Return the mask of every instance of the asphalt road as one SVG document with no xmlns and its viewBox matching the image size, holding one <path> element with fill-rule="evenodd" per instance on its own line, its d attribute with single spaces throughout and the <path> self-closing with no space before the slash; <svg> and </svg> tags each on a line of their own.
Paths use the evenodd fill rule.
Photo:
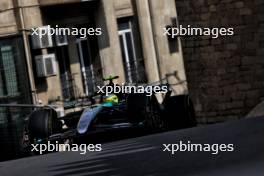
<svg viewBox="0 0 264 176">
<path fill-rule="evenodd" d="M 103 144 L 102 147 L 103 151 L 89 153 L 85 155 L 81 155 L 77 152 L 62 152 L 10 161 L 0 163 L 0 176 L 14 176 L 18 175 L 29 176 L 50 176 L 70 176 L 68 175 L 95 176 L 120 176 L 125 175 L 138 176 L 143 175 L 154 176 L 177 175 L 182 176 L 187 175 L 196 176 L 220 176 L 225 175 L 236 176 L 251 176 L 264 175 L 264 118 L 255 118 L 206 126 L 183 130 L 157 134 L 114 142 Z M 164 149 L 162 144 L 179 143 L 180 140 L 184 142 L 191 141 L 192 143 L 211 144 L 217 143 L 234 144 L 235 150 L 232 152 L 224 152 L 214 155 L 208 152 L 178 152 L 173 155 L 171 153 L 161 151 Z"/>
</svg>

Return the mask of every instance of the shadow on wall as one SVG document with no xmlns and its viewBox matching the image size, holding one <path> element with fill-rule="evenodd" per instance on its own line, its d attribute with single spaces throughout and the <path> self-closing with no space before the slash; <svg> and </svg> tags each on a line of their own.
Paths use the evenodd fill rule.
<svg viewBox="0 0 264 176">
<path fill-rule="evenodd" d="M 168 73 L 166 74 L 164 80 L 163 78 L 161 82 L 165 82 L 168 83 L 174 95 L 187 94 L 188 94 L 187 80 L 183 80 L 179 77 L 178 73 L 179 72 L 175 70 L 174 72 Z"/>
<path fill-rule="evenodd" d="M 101 50 L 105 48 L 108 48 L 110 46 L 109 35 L 109 34 L 106 22 L 106 18 L 107 14 L 106 14 L 103 6 L 101 2 L 99 5 L 98 3 L 97 9 L 95 13 L 95 19 L 96 25 L 101 27 L 102 31 L 102 35 L 98 36 L 98 42 L 99 50 Z M 101 13 L 104 12 L 103 14 Z"/>
<path fill-rule="evenodd" d="M 44 25 L 50 25 L 54 27 L 57 25 L 62 28 L 66 27 L 70 28 L 74 27 L 79 28 L 87 27 L 85 28 L 94 27 L 92 28 L 100 27 L 102 30 L 102 36 L 92 36 L 87 39 L 91 50 L 91 56 L 92 64 L 97 67 L 101 67 L 99 51 L 110 46 L 108 30 L 107 26 L 106 21 L 107 14 L 103 13 L 105 8 L 101 1 L 88 1 L 90 2 L 85 2 L 73 4 L 63 4 L 48 6 L 41 7 L 42 18 Z M 63 51 L 65 53 L 59 56 L 60 51 L 59 49 L 63 47 L 53 47 L 48 49 L 48 53 L 56 53 L 59 64 L 60 69 L 60 73 L 63 74 L 61 70 L 62 67 L 68 67 L 62 69 L 69 69 L 66 71 L 72 71 L 70 67 L 76 63 L 78 64 L 80 63 L 79 56 L 80 55 L 76 41 L 79 36 L 72 36 L 73 39 L 68 41 L 69 43 Z M 35 78 L 37 93 L 43 93 L 47 92 L 49 88 L 47 82 L 46 78 Z M 33 57 L 42 53 L 37 50 L 31 50 Z M 85 48 L 82 52 L 86 52 Z M 35 76 L 37 72 L 34 70 Z M 61 61 L 64 60 L 64 62 Z"/>
<path fill-rule="evenodd" d="M 68 28 L 75 27 L 79 28 L 84 27 L 94 27 L 92 28 L 100 27 L 102 30 L 103 35 L 97 37 L 100 49 L 102 49 L 106 48 L 110 46 L 108 30 L 106 24 L 106 15 L 108 15 L 102 12 L 104 12 L 104 8 L 101 1 L 88 1 L 90 2 L 85 2 L 73 4 L 62 4 L 50 6 L 42 7 L 41 10 L 43 20 L 44 24 L 53 26 L 58 25 L 58 27 L 70 27 Z M 78 58 L 77 60 L 76 58 L 75 62 L 79 62 Z M 92 43 L 96 45 L 98 44 L 96 43 Z M 77 54 L 76 57 L 80 57 Z"/>
</svg>

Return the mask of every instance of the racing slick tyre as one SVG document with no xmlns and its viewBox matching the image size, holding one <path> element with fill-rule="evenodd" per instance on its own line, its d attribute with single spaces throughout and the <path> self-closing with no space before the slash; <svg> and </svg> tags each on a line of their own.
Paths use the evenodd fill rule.
<svg viewBox="0 0 264 176">
<path fill-rule="evenodd" d="M 127 102 L 128 112 L 130 115 L 130 121 L 135 122 L 144 122 L 145 125 L 147 129 L 152 130 L 162 129 L 164 125 L 163 121 L 161 117 L 161 112 L 160 105 L 155 95 L 151 96 L 147 96 L 144 94 L 130 94 L 128 97 Z"/>
<path fill-rule="evenodd" d="M 28 128 L 30 139 L 39 139 L 46 138 L 55 133 L 60 131 L 62 125 L 60 121 L 57 118 L 57 114 L 55 110 L 51 109 L 41 109 L 33 112 L 29 117 Z"/>
<path fill-rule="evenodd" d="M 147 98 L 145 94 L 129 94 L 126 101 L 127 103 L 127 108 L 129 116 L 129 121 L 131 121 L 133 123 L 139 122 L 144 120 L 145 116 L 145 112 L 147 104 Z"/>
<path fill-rule="evenodd" d="M 195 112 L 193 104 L 189 96 L 190 95 L 180 95 L 178 96 L 173 96 L 169 98 L 163 103 L 164 107 L 163 118 L 165 123 L 165 127 L 170 130 L 173 129 L 180 129 L 193 127 L 197 125 L 196 119 L 195 116 Z"/>
</svg>

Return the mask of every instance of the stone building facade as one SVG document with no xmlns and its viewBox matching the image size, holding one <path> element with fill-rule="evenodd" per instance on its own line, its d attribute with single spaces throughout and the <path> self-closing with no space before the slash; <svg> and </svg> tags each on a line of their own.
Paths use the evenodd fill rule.
<svg viewBox="0 0 264 176">
<path fill-rule="evenodd" d="M 264 94 L 264 13 L 264 1 L 260 0 L 199 0 L 195 1 L 183 0 L 176 0 L 179 19 L 179 23 L 183 25 L 190 25 L 198 27 L 230 27 L 234 28 L 234 36 L 224 36 L 214 39 L 206 36 L 196 37 L 183 37 L 182 41 L 185 64 L 189 90 L 194 102 L 199 121 L 203 123 L 208 123 L 219 122 L 232 119 L 236 119 L 244 116 L 255 106 L 263 100 Z"/>
<path fill-rule="evenodd" d="M 183 63 L 180 41 L 168 42 L 167 37 L 163 35 L 163 27 L 172 23 L 172 19 L 176 17 L 176 10 L 175 1 L 169 0 L 165 2 L 157 0 L 146 1 L 132 0 L 93 0 L 89 1 L 73 0 L 0 0 L 0 34 L 1 38 L 20 38 L 22 42 L 20 46 L 25 51 L 21 53 L 24 58 L 26 71 L 24 75 L 27 75 L 28 86 L 34 104 L 40 101 L 44 104 L 63 101 L 69 98 L 67 87 L 74 79 L 74 97 L 89 96 L 91 89 L 96 83 L 89 81 L 93 77 L 100 79 L 108 75 L 120 75 L 119 83 L 127 82 L 131 81 L 134 73 L 133 66 L 138 68 L 139 77 L 145 77 L 145 82 L 149 83 L 159 81 L 175 73 L 178 75 L 168 78 L 171 84 L 175 84 L 186 81 Z M 102 35 L 95 37 L 91 36 L 83 40 L 75 36 L 68 36 L 66 46 L 57 45 L 40 48 L 31 47 L 33 42 L 30 35 L 30 29 L 47 25 L 72 28 L 90 27 L 102 29 Z M 52 76 L 42 77 L 38 77 L 35 57 L 41 55 L 46 55 L 48 54 L 55 54 L 57 63 L 58 73 Z M 187 92 L 187 87 L 185 83 L 179 86 L 174 86 L 176 94 L 182 94 Z M 129 64 L 131 68 L 127 68 Z"/>
</svg>

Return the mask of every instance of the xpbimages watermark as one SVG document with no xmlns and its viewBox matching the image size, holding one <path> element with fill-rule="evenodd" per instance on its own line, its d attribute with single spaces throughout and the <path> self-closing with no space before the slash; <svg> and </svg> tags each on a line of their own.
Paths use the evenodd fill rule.
<svg viewBox="0 0 264 176">
<path fill-rule="evenodd" d="M 223 28 L 219 28 L 213 27 L 215 28 L 209 28 L 193 27 L 190 25 L 185 26 L 181 25 L 178 26 L 180 27 L 174 27 L 170 26 L 166 27 L 163 28 L 163 35 L 165 36 L 169 36 L 172 38 L 174 38 L 178 36 L 210 36 L 214 39 L 219 37 L 220 36 L 233 36 L 234 34 L 234 28 L 227 28 L 221 27 Z"/>
<path fill-rule="evenodd" d="M 168 86 L 166 85 L 146 86 L 140 85 L 136 86 L 130 85 L 126 85 L 122 84 L 121 86 L 117 85 L 105 86 L 97 86 L 98 90 L 97 92 L 98 94 L 103 93 L 101 94 L 106 94 L 106 96 L 107 96 L 111 94 L 118 94 L 120 93 L 124 94 L 137 93 L 146 94 L 146 96 L 151 96 L 152 94 L 161 93 L 167 93 L 168 91 Z"/>
<path fill-rule="evenodd" d="M 184 141 L 179 141 L 179 143 L 173 144 L 163 144 L 163 152 L 168 152 L 172 154 L 173 155 L 177 153 L 178 152 L 208 152 L 214 155 L 216 155 L 220 153 L 221 152 L 233 152 L 234 150 L 234 144 L 201 144 L 191 143 L 191 141 L 183 142 Z"/>
<path fill-rule="evenodd" d="M 88 152 L 98 152 L 102 151 L 102 145 L 100 144 L 65 144 L 61 144 L 57 141 L 54 143 L 50 143 L 52 142 L 48 141 L 47 144 L 31 144 L 32 149 L 31 150 L 32 152 L 36 152 L 40 154 L 46 153 L 49 152 L 63 152 L 67 151 L 78 152 L 83 155 L 84 154 L 85 154 Z"/>
<path fill-rule="evenodd" d="M 51 35 L 66 36 L 64 35 L 71 36 L 80 36 L 80 38 L 87 38 L 87 36 L 92 35 L 97 35 L 95 36 L 102 35 L 102 29 L 100 28 L 76 28 L 74 27 L 70 28 L 60 27 L 57 25 L 54 26 L 56 27 L 52 27 L 49 25 L 45 26 L 44 26 L 36 28 L 32 28 L 31 31 L 31 35 L 36 35 L 40 37 L 41 38 L 46 35 Z"/>
</svg>

